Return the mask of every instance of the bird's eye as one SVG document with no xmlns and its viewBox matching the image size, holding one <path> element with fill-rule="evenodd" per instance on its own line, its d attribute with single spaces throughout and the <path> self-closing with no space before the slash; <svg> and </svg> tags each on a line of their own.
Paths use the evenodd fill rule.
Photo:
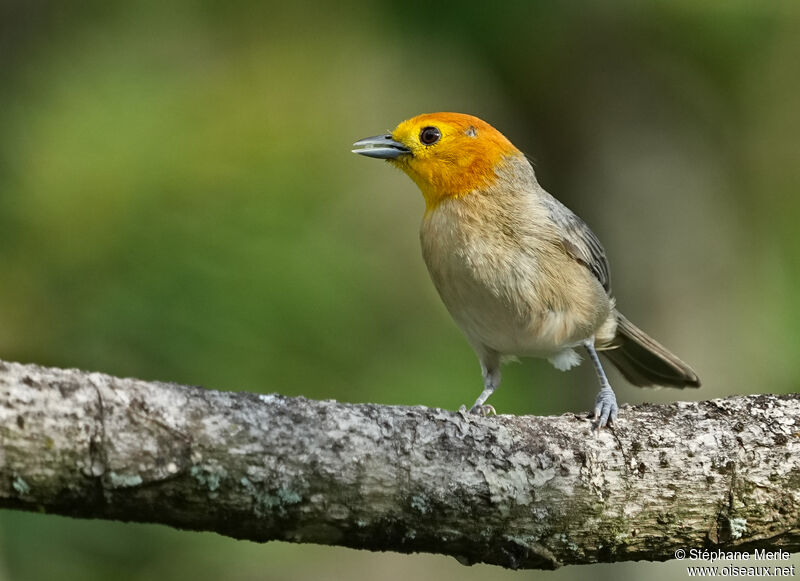
<svg viewBox="0 0 800 581">
<path fill-rule="evenodd" d="M 423 128 L 420 133 L 419 138 L 421 143 L 425 145 L 431 145 L 437 142 L 441 137 L 441 132 L 437 127 L 429 126 Z"/>
</svg>

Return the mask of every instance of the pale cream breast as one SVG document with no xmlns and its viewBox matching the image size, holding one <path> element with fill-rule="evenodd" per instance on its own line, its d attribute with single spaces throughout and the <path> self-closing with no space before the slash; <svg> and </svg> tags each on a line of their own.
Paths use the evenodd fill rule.
<svg viewBox="0 0 800 581">
<path fill-rule="evenodd" d="M 498 181 L 487 189 L 444 201 L 426 214 L 421 227 L 422 252 L 431 277 L 446 307 L 473 345 L 487 347 L 505 355 L 550 356 L 593 336 L 604 325 L 613 324 L 612 302 L 599 282 L 586 267 L 573 259 L 564 249 L 538 193 L 540 189 L 531 170 L 525 173 L 523 164 L 515 162 L 505 176 L 498 172 Z"/>
</svg>

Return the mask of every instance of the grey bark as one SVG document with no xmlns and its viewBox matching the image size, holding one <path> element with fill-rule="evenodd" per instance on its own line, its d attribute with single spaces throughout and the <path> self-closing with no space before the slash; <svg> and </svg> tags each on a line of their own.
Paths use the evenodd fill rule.
<svg viewBox="0 0 800 581">
<path fill-rule="evenodd" d="M 160 523 L 183 529 L 213 531 L 239 539 L 321 543 L 365 549 L 448 554 L 464 563 L 485 562 L 513 568 L 554 568 L 561 564 L 670 559 L 681 548 L 798 550 L 800 546 L 800 395 L 758 395 L 697 402 L 623 408 L 616 428 L 595 434 L 589 418 L 570 414 L 554 417 L 474 417 L 438 409 L 341 403 L 271 395 L 221 392 L 172 384 L 115 378 L 103 374 L 0 362 L 0 507 L 81 517 Z"/>
</svg>

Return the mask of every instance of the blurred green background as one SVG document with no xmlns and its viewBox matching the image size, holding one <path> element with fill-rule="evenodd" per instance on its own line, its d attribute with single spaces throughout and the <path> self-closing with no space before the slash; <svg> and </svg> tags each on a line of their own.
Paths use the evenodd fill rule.
<svg viewBox="0 0 800 581">
<path fill-rule="evenodd" d="M 208 386 L 362 402 L 456 407 L 473 401 L 482 387 L 477 361 L 430 285 L 417 245 L 423 199 L 410 180 L 385 164 L 350 154 L 350 144 L 419 113 L 444 110 L 473 113 L 492 123 L 535 159 L 540 182 L 586 220 L 604 242 L 611 261 L 613 286 L 622 311 L 696 367 L 705 385 L 696 392 L 638 390 L 614 375 L 619 399 L 626 402 L 702 399 L 740 393 L 794 391 L 800 372 L 800 239 L 796 233 L 800 211 L 800 74 L 800 5 L 790 2 L 505 2 L 490 8 L 489 2 L 293 2 L 147 1 L 62 3 L 49 0 L 0 0 L 0 357 L 7 359 Z M 685 574 L 679 563 L 569 567 L 554 573 L 513 573 L 486 566 L 466 568 L 445 557 L 372 554 L 344 549 L 279 543 L 260 545 L 162 527 L 83 521 L 4 511 L 0 516 L 0 579 L 387 579 L 636 578 L 644 572 L 658 580 Z M 589 365 L 564 375 L 539 360 L 506 366 L 503 386 L 491 400 L 500 413 L 551 414 L 589 409 L 597 387 Z"/>
</svg>

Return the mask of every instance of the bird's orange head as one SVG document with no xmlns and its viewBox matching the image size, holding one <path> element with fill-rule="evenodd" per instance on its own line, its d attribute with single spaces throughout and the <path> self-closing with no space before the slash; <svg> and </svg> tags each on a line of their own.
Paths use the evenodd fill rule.
<svg viewBox="0 0 800 581">
<path fill-rule="evenodd" d="M 389 134 L 363 139 L 354 144 L 353 152 L 372 157 L 386 159 L 407 173 L 420 188 L 425 198 L 428 211 L 434 208 L 443 200 L 450 197 L 459 197 L 489 185 L 496 179 L 498 170 L 507 158 L 522 154 L 511 142 L 489 124 L 476 117 L 458 113 L 432 113 L 417 116 L 401 123 Z"/>
</svg>

